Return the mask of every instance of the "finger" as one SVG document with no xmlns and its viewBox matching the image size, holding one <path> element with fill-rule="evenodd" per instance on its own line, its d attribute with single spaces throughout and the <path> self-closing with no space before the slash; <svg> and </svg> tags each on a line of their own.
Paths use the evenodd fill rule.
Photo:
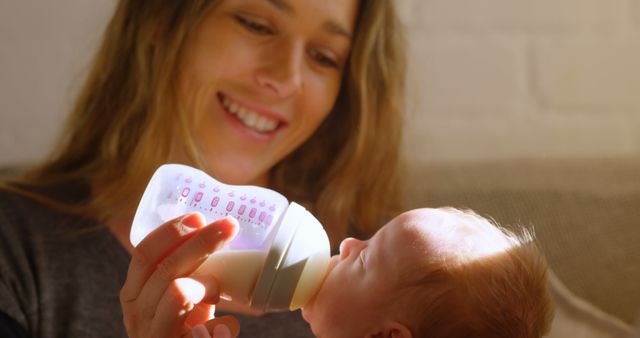
<svg viewBox="0 0 640 338">
<path fill-rule="evenodd" d="M 191 333 L 192 338 L 212 338 L 206 326 L 202 324 L 200 324 L 192 328 Z"/>
<path fill-rule="evenodd" d="M 149 331 L 152 337 L 159 337 L 161 336 L 174 337 L 182 335 L 189 329 L 185 326 L 185 321 L 191 312 L 204 296 L 205 292 L 204 286 L 198 282 L 190 278 L 179 278 L 174 281 L 166 290 L 159 303 Z"/>
<path fill-rule="evenodd" d="M 205 302 L 200 302 L 202 303 L 196 304 L 194 308 L 189 314 L 187 318 L 184 323 L 187 328 L 193 328 L 198 325 L 202 324 L 214 318 L 215 310 L 215 305 L 203 303 Z"/>
<path fill-rule="evenodd" d="M 230 329 L 225 325 L 219 324 L 214 327 L 213 332 L 213 337 L 218 338 L 232 338 Z"/>
<path fill-rule="evenodd" d="M 203 275 L 192 275 L 188 278 L 195 280 L 204 286 L 205 290 L 205 294 L 200 303 L 196 305 L 189 315 L 185 322 L 186 327 L 192 327 L 206 322 L 214 318 L 215 310 L 215 304 L 219 302 L 220 298 L 218 284 L 216 280 L 213 276 Z"/>
<path fill-rule="evenodd" d="M 203 303 L 210 304 L 217 304 L 220 300 L 220 293 L 219 284 L 215 277 L 210 275 L 200 274 L 193 274 L 188 277 L 197 281 L 203 285 L 206 290 L 205 296 L 202 301 Z"/>
<path fill-rule="evenodd" d="M 121 290 L 120 297 L 121 303 L 131 302 L 137 298 L 140 292 L 150 276 L 156 268 L 157 263 L 176 247 L 192 236 L 195 230 L 204 226 L 204 217 L 198 213 L 191 213 L 163 224 L 144 238 L 134 250 L 127 275 L 127 279 Z"/>
<path fill-rule="evenodd" d="M 205 324 L 209 331 L 214 333 L 213 338 L 218 338 L 215 336 L 217 327 L 222 326 L 228 328 L 232 337 L 238 337 L 240 330 L 240 326 L 238 320 L 233 316 L 228 315 L 213 319 L 209 321 Z"/>
<path fill-rule="evenodd" d="M 236 337 L 239 335 L 240 327 L 238 320 L 232 316 L 221 316 L 223 317 L 218 317 L 196 327 L 194 327 L 196 336 L 193 330 L 182 336 L 182 338 L 196 338 L 207 337 L 202 329 L 202 326 L 206 327 L 206 334 L 209 334 L 209 337 L 217 338 Z M 203 336 L 198 336 L 197 334 L 201 334 Z"/>
<path fill-rule="evenodd" d="M 195 235 L 177 248 L 173 253 L 163 259 L 149 278 L 139 295 L 139 303 L 141 314 L 144 315 L 153 316 L 160 300 L 167 288 L 175 279 L 189 275 L 200 266 L 209 255 L 218 249 L 236 233 L 238 227 L 237 220 L 231 217 L 225 217 L 197 231 Z"/>
</svg>

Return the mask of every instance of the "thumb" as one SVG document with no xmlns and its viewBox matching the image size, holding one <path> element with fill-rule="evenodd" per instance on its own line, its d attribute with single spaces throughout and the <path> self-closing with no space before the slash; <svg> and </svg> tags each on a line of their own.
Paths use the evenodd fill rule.
<svg viewBox="0 0 640 338">
<path fill-rule="evenodd" d="M 230 338 L 237 337 L 240 329 L 239 324 L 236 318 L 232 316 L 222 316 L 211 320 L 203 324 L 199 324 L 193 327 L 190 333 L 182 338 Z M 213 336 L 209 333 L 212 332 Z"/>
<path fill-rule="evenodd" d="M 240 327 L 238 320 L 233 316 L 228 315 L 224 316 L 218 317 L 209 321 L 205 325 L 209 328 L 210 332 L 212 330 L 214 335 L 212 336 L 215 338 L 229 338 L 236 337 L 239 335 Z M 222 335 L 219 337 L 217 335 L 217 334 Z"/>
<path fill-rule="evenodd" d="M 225 325 L 223 324 L 219 324 L 214 327 L 213 332 L 213 338 L 232 338 L 230 329 Z"/>
</svg>

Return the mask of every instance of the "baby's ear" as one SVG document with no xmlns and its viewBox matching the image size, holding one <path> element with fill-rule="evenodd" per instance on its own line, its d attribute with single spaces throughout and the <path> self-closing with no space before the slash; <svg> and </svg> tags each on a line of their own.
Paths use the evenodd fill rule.
<svg viewBox="0 0 640 338">
<path fill-rule="evenodd" d="M 396 321 L 386 321 L 374 332 L 367 335 L 366 334 L 366 338 L 412 338 L 412 334 L 408 327 Z"/>
</svg>

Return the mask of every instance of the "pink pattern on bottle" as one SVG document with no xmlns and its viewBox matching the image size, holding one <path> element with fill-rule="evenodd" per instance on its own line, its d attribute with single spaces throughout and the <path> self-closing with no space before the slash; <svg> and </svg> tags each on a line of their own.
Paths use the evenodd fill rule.
<svg viewBox="0 0 640 338">
<path fill-rule="evenodd" d="M 211 204 L 212 207 L 216 207 L 218 204 L 220 200 L 220 198 L 216 196 L 216 197 L 213 198 Z"/>
<path fill-rule="evenodd" d="M 229 213 L 230 212 L 232 211 L 235 204 L 233 201 L 229 201 L 226 207 L 226 209 Z"/>
<path fill-rule="evenodd" d="M 202 192 L 198 192 L 195 196 L 195 202 L 200 202 L 203 196 L 203 193 Z"/>
<path fill-rule="evenodd" d="M 249 214 L 250 219 L 251 218 L 254 218 L 256 214 L 257 210 L 256 208 L 252 208 Z"/>
<path fill-rule="evenodd" d="M 238 211 L 238 215 L 243 215 L 246 209 L 246 205 L 241 205 Z"/>
<path fill-rule="evenodd" d="M 182 195 L 183 197 L 187 197 L 190 191 L 190 188 L 186 187 L 182 190 Z"/>
</svg>

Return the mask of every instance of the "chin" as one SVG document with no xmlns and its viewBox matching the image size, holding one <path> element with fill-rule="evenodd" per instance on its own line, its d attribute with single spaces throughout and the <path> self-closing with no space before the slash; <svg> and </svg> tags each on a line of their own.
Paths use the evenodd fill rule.
<svg viewBox="0 0 640 338">
<path fill-rule="evenodd" d="M 226 184 L 237 185 L 252 185 L 265 187 L 268 182 L 268 173 L 255 170 L 255 168 L 245 168 L 251 166 L 245 165 L 236 165 L 221 167 L 213 165 L 211 174 L 213 177 Z"/>
<path fill-rule="evenodd" d="M 312 317 L 310 313 L 310 310 L 308 310 L 308 305 L 301 309 L 301 313 L 303 318 L 307 323 L 311 324 L 311 321 Z"/>
</svg>

